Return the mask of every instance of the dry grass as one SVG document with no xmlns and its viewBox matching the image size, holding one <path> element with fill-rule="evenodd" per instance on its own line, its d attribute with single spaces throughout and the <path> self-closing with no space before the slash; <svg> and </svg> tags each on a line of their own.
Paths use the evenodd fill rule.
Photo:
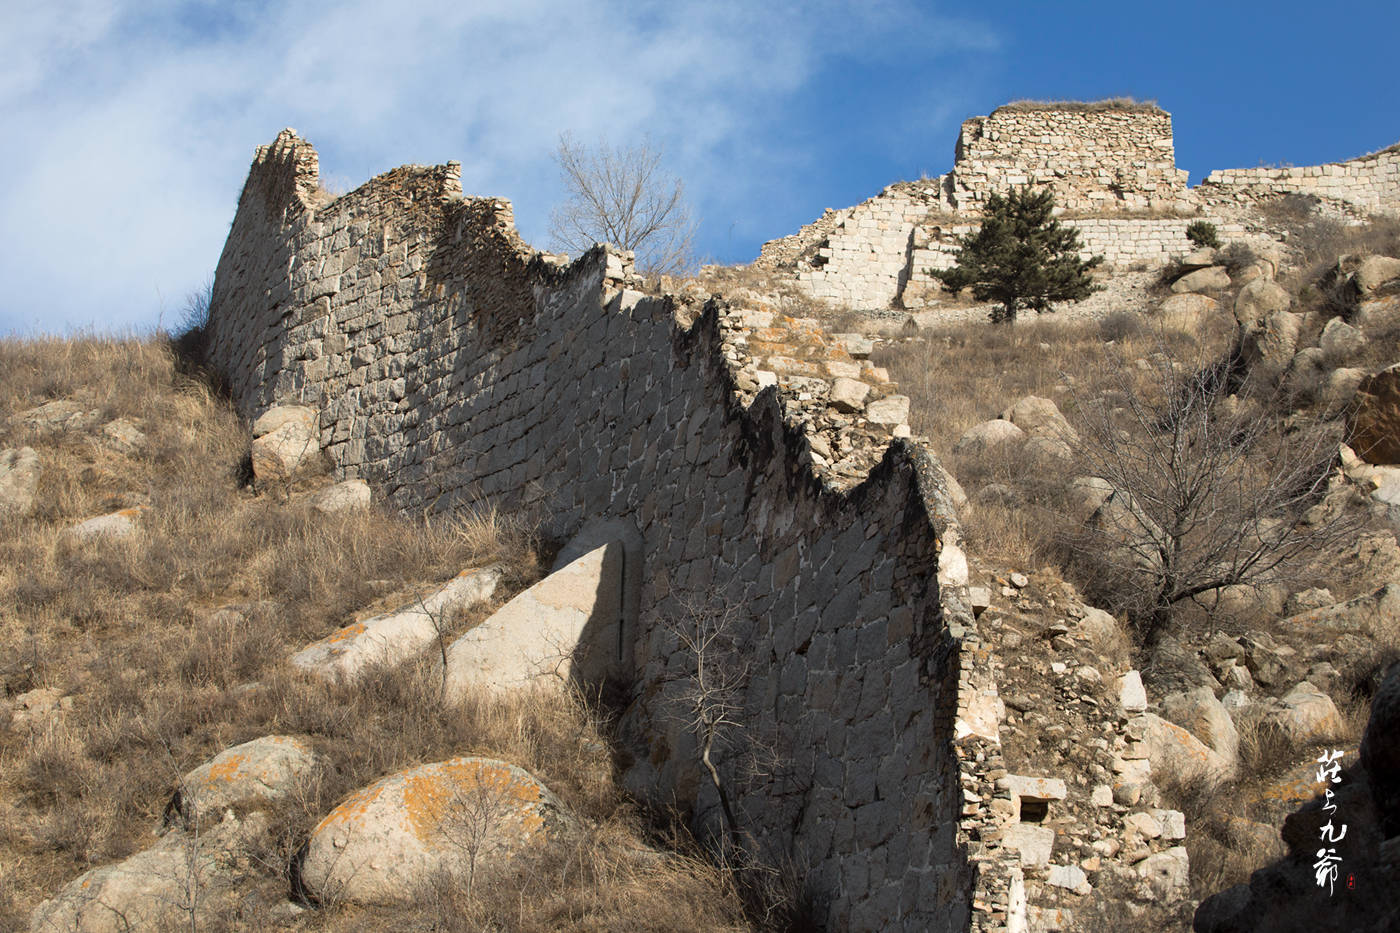
<svg viewBox="0 0 1400 933">
<path fill-rule="evenodd" d="M 1343 729 L 1339 734 L 1301 745 L 1260 713 L 1233 716 L 1239 735 L 1239 771 L 1232 781 L 1215 781 L 1198 774 L 1162 784 L 1169 804 L 1184 813 L 1189 831 L 1185 842 L 1190 862 L 1193 897 L 1204 898 L 1250 880 L 1252 872 L 1269 864 L 1282 855 L 1282 848 L 1266 850 L 1242 828 L 1241 819 L 1276 828 L 1296 806 L 1264 794 L 1264 790 L 1298 768 L 1300 764 L 1311 763 L 1324 749 L 1356 748 L 1368 714 L 1367 703 L 1343 705 Z"/>
<path fill-rule="evenodd" d="M 463 753 L 502 757 L 538 775 L 589 825 L 589 840 L 557 855 L 562 863 L 494 883 L 466 916 L 485 918 L 472 929 L 725 928 L 740 916 L 739 902 L 722 873 L 692 855 L 663 854 L 647 863 L 628 856 L 645 838 L 642 821 L 616 784 L 602 724 L 584 703 L 558 693 L 502 699 L 475 696 L 456 709 L 443 707 L 439 676 L 426 662 L 375 671 L 354 687 L 326 683 L 290 668 L 287 656 L 355 616 L 395 607 L 465 567 L 501 561 L 507 568 L 506 595 L 539 575 L 530 533 L 495 513 L 417 524 L 378 512 L 325 516 L 296 499 L 251 496 L 240 468 L 248 449 L 247 426 L 202 384 L 182 375 L 168 348 L 159 341 L 86 339 L 0 342 L 0 447 L 33 445 L 44 465 L 34 514 L 0 520 L 0 681 L 7 696 L 42 687 L 58 689 L 73 705 L 37 730 L 0 723 L 0 864 L 5 865 L 0 928 L 21 925 L 31 908 L 86 869 L 127 855 L 152 842 L 178 776 L 230 745 L 268 734 L 304 734 L 327 763 L 300 799 L 279 807 L 261 858 L 274 903 L 286 899 L 288 866 L 310 827 L 344 795 L 394 770 Z M 434 901 L 412 911 L 370 917 L 347 908 L 305 912 L 288 927 L 318 930 L 460 928 L 468 921 L 437 921 Z M 61 397 L 98 412 L 97 426 L 45 436 L 10 416 Z M 84 518 L 134 504 L 147 507 L 137 534 L 76 544 L 63 531 Z M 137 453 L 121 454 L 102 442 L 101 422 L 130 418 L 148 437 Z M 452 620 L 457 631 L 483 617 L 488 607 Z M 268 929 L 274 922 L 265 915 L 244 928 Z"/>
<path fill-rule="evenodd" d="M 980 322 L 928 328 L 916 339 L 884 346 L 873 361 L 887 368 L 903 394 L 911 397 L 911 429 L 929 437 L 936 453 L 952 464 L 951 449 L 965 430 L 980 422 L 996 418 L 1017 399 L 1029 394 L 1050 398 L 1065 406 L 1071 394 L 1094 398 L 1097 388 L 1081 378 L 1107 358 L 1106 346 L 1125 359 L 1145 358 L 1162 351 L 1190 356 L 1223 352 L 1230 337 L 1224 316 L 1196 335 L 1162 327 L 1157 319 L 1129 314 L 1111 315 L 1102 322 L 1059 321 L 1045 317 L 1027 319 L 1012 326 L 995 326 Z"/>
<path fill-rule="evenodd" d="M 993 115 L 1003 112 L 1063 111 L 1072 112 L 1129 111 L 1134 112 L 1162 112 L 1155 100 L 1141 101 L 1126 95 L 1094 101 L 1044 100 L 1023 99 L 1011 102 L 995 109 Z"/>
</svg>

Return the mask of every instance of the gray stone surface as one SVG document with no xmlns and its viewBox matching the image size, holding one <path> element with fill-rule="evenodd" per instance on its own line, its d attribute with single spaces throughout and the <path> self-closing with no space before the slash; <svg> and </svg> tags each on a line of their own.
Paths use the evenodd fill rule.
<svg viewBox="0 0 1400 933">
<path fill-rule="evenodd" d="M 394 612 L 351 623 L 293 655 L 291 664 L 330 679 L 355 679 L 373 665 L 397 664 L 418 654 L 446 633 L 452 614 L 490 599 L 503 576 L 500 567 L 464 570 L 438 590 L 406 605 Z"/>
<path fill-rule="evenodd" d="M 622 544 L 617 541 L 595 548 L 554 572 L 518 595 L 491 616 L 455 640 L 447 650 L 444 690 L 449 701 L 460 701 L 483 690 L 500 690 L 562 684 L 574 680 L 596 686 L 622 665 Z"/>
</svg>

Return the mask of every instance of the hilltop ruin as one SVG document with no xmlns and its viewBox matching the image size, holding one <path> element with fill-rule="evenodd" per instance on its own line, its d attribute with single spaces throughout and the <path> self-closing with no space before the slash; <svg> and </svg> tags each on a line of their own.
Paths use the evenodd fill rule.
<svg viewBox="0 0 1400 933">
<path fill-rule="evenodd" d="M 1108 268 L 1166 264 L 1192 249 L 1184 230 L 1194 219 L 1215 222 L 1223 241 L 1248 240 L 1260 229 L 1240 212 L 1262 201 L 1289 194 L 1314 196 L 1339 214 L 1400 213 L 1400 145 L 1345 162 L 1310 167 L 1239 169 L 1212 172 L 1196 188 L 1188 188 L 1185 170 L 1176 169 L 1171 114 L 1153 105 L 1109 101 L 1096 104 L 1021 102 L 963 122 L 952 169 L 941 177 L 892 184 L 875 197 L 851 208 L 830 211 L 795 234 L 764 244 L 757 265 L 789 273 L 811 296 L 849 307 L 919 309 L 936 303 L 942 287 L 927 271 L 952 266 L 957 237 L 973 230 L 988 194 L 1021 185 L 1050 187 L 1060 208 L 1081 232 L 1084 257 L 1103 255 Z"/>
</svg>

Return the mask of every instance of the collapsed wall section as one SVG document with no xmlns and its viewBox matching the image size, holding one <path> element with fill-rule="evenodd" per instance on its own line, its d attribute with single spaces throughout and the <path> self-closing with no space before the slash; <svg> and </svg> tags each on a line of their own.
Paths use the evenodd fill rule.
<svg viewBox="0 0 1400 933">
<path fill-rule="evenodd" d="M 400 511 L 443 511 L 483 502 L 534 513 L 546 533 L 564 538 L 602 523 L 629 527 L 640 543 L 642 582 L 639 616 L 632 641 L 615 646 L 625 704 L 620 726 L 632 757 L 622 763 L 626 786 L 659 803 L 678 803 L 700 827 L 719 826 L 720 800 L 699 761 L 678 685 L 696 661 L 677 636 L 684 625 L 724 625 L 722 663 L 743 673 L 733 698 L 740 724 L 726 736 L 719 757 L 741 829 L 769 859 L 788 858 L 806 869 L 810 889 L 834 928 L 929 930 L 998 929 L 1008 922 L 1005 896 L 986 889 L 1006 878 L 1010 856 L 968 855 L 979 809 L 965 804 L 997 759 L 955 741 L 955 727 L 996 688 L 967 670 L 967 607 L 942 599 L 936 573 L 952 515 L 937 462 L 911 442 L 895 441 L 865 481 L 841 493 L 814 470 L 809 436 L 786 418 L 777 386 L 746 398 L 723 351 L 733 314 L 714 301 L 694 321 L 679 319 L 676 303 L 626 289 L 631 273 L 618 254 L 597 248 L 568 267 L 531 251 L 518 239 L 505 201 L 461 198 L 455 166 L 397 169 L 328 204 L 317 199 L 312 148 L 287 130 L 258 153 L 219 267 L 209 319 L 210 355 L 246 415 L 290 400 L 320 406 L 322 440 L 341 475 L 366 477 Z"/>
<path fill-rule="evenodd" d="M 1400 143 L 1381 151 L 1347 161 L 1316 166 L 1219 170 L 1209 173 L 1198 190 L 1208 198 L 1233 200 L 1238 203 L 1249 203 L 1289 194 L 1300 194 L 1348 204 L 1376 214 L 1400 215 Z"/>
</svg>

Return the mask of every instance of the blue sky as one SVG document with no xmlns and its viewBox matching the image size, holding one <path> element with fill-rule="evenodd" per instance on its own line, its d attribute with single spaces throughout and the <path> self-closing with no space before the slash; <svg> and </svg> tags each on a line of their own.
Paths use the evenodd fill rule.
<svg viewBox="0 0 1400 933">
<path fill-rule="evenodd" d="M 1020 97 L 1093 99 L 1124 94 L 1154 100 L 1173 113 L 1178 161 L 1196 183 L 1210 169 L 1343 160 L 1400 141 L 1400 96 L 1394 67 L 1400 8 L 1393 0 L 1322 7 L 1314 3 L 1057 3 L 942 4 L 897 0 L 774 2 L 592 2 L 588 0 L 405 0 L 401 3 L 126 0 L 0 2 L 0 262 L 0 333 L 148 330 L 177 320 L 184 297 L 214 270 L 254 148 L 291 125 L 318 147 L 324 180 L 345 190 L 399 164 L 462 161 L 465 192 L 511 198 L 524 238 L 544 248 L 549 210 L 562 193 L 552 155 L 561 131 L 623 145 L 647 136 L 663 145 L 700 218 L 699 251 L 714 262 L 748 262 L 763 241 L 792 232 L 826 208 L 857 204 L 891 182 L 948 170 L 960 121 Z"/>
</svg>

